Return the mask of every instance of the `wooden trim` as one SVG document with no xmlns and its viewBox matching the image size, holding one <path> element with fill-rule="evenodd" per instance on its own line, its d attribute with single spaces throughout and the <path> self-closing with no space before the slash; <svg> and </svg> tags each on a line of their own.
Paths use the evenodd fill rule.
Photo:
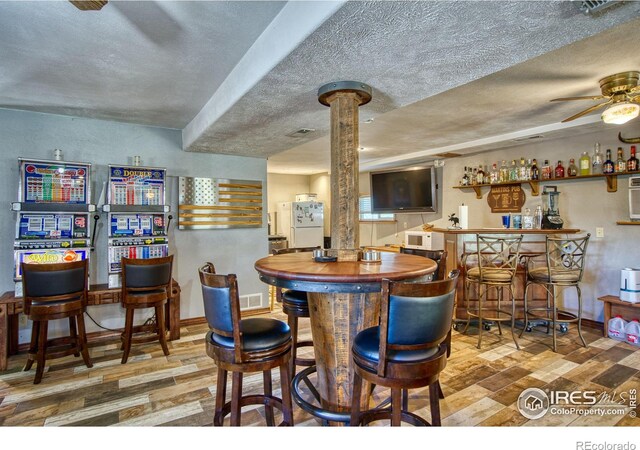
<svg viewBox="0 0 640 450">
<path fill-rule="evenodd" d="M 617 221 L 616 224 L 619 225 L 640 225 L 640 221 Z"/>
</svg>

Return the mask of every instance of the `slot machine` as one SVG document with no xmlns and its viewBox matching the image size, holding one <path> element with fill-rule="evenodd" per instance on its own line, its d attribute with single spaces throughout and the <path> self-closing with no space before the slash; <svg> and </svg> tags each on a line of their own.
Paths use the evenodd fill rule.
<svg viewBox="0 0 640 450">
<path fill-rule="evenodd" d="M 39 264 L 66 262 L 89 259 L 91 247 L 90 232 L 90 213 L 95 211 L 95 205 L 90 204 L 90 182 L 91 164 L 74 162 L 27 159 L 19 158 L 20 185 L 18 192 L 18 202 L 12 203 L 12 210 L 17 213 L 16 228 L 14 244 L 14 268 L 15 296 L 22 296 L 22 283 L 21 262 Z"/>
<path fill-rule="evenodd" d="M 167 220 L 169 208 L 165 203 L 166 169 L 149 167 L 110 165 L 107 189 L 107 203 L 103 207 L 103 211 L 108 213 L 108 287 L 112 288 L 121 287 L 121 258 L 144 259 L 167 256 L 168 252 Z"/>
</svg>

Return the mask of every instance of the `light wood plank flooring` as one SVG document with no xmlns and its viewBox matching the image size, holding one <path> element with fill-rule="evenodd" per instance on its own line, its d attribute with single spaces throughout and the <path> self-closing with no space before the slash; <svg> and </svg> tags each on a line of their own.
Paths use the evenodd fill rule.
<svg viewBox="0 0 640 450">
<path fill-rule="evenodd" d="M 124 365 L 120 364 L 121 352 L 117 340 L 89 348 L 95 367 L 87 369 L 80 358 L 69 357 L 48 361 L 42 384 L 32 385 L 35 367 L 29 372 L 21 372 L 26 356 L 17 355 L 10 358 L 8 371 L 0 374 L 0 425 L 7 427 L 22 426 L 211 426 L 213 414 L 216 374 L 214 362 L 206 355 L 204 345 L 205 325 L 182 327 L 182 339 L 169 343 L 171 355 L 165 357 L 157 343 L 133 346 L 131 359 Z M 528 420 L 517 411 L 516 400 L 522 391 L 529 387 L 553 390 L 591 390 L 601 392 L 626 392 L 640 387 L 640 350 L 629 345 L 604 338 L 594 330 L 585 329 L 584 334 L 589 346 L 581 347 L 574 328 L 559 339 L 558 354 L 550 351 L 551 338 L 540 331 L 525 334 L 520 342 L 522 350 L 516 350 L 508 330 L 500 337 L 495 328 L 485 335 L 482 350 L 475 347 L 477 337 L 474 333 L 467 336 L 454 332 L 451 356 L 440 380 L 446 397 L 441 403 L 443 426 L 639 426 L 640 420 L 632 414 L 605 416 L 565 415 Z M 428 388 L 410 392 L 410 409 L 429 420 Z M 263 407 L 243 408 L 242 425 L 264 425 Z M 295 406 L 295 426 L 320 426 L 320 422 Z M 258 374 L 245 376 L 244 391 L 261 391 L 262 376 Z M 301 319 L 301 337 L 311 337 L 307 319 Z M 377 387 L 373 401 L 379 401 L 387 397 L 388 391 Z M 279 375 L 273 370 L 275 392 L 279 395 Z M 285 320 L 285 316 L 277 310 L 271 316 Z"/>
</svg>

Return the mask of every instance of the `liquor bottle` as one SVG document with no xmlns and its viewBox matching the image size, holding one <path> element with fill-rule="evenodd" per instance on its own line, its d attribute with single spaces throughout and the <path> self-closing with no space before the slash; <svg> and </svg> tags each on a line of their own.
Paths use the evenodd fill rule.
<svg viewBox="0 0 640 450">
<path fill-rule="evenodd" d="M 564 178 L 565 174 L 565 170 L 563 166 L 562 167 L 562 162 L 559 160 L 555 169 L 554 173 L 554 177 L 557 178 Z"/>
<path fill-rule="evenodd" d="M 477 168 L 473 168 L 472 173 L 470 180 L 470 184 L 475 185 L 479 184 L 478 183 L 477 170 Z"/>
<path fill-rule="evenodd" d="M 630 148 L 630 157 L 627 161 L 627 171 L 630 172 L 634 172 L 639 170 L 639 161 L 637 157 L 636 156 L 636 148 L 633 144 Z"/>
<path fill-rule="evenodd" d="M 464 173 L 462 178 L 461 185 L 466 186 L 470 185 L 469 184 L 469 181 L 468 170 L 466 166 L 464 168 Z"/>
<path fill-rule="evenodd" d="M 552 177 L 552 170 L 548 160 L 545 159 L 542 167 L 541 174 L 541 179 L 546 180 L 551 179 Z"/>
<path fill-rule="evenodd" d="M 525 210 L 522 220 L 523 222 L 523 229 L 533 229 L 534 227 L 534 216 L 531 212 L 530 208 L 526 207 Z"/>
<path fill-rule="evenodd" d="M 497 163 L 493 163 L 492 167 L 490 171 L 490 178 L 489 183 L 491 184 L 495 184 L 499 182 L 499 171 L 497 167 Z"/>
<path fill-rule="evenodd" d="M 532 159 L 528 158 L 525 167 L 525 180 L 531 180 L 532 161 Z"/>
<path fill-rule="evenodd" d="M 603 174 L 610 174 L 614 173 L 615 169 L 613 161 L 611 159 L 611 150 L 607 148 L 606 153 L 606 158 L 604 163 L 603 164 Z"/>
<path fill-rule="evenodd" d="M 592 159 L 592 174 L 603 174 L 603 166 L 604 160 L 601 151 L 600 147 L 600 143 L 596 142 L 594 148 L 594 155 Z"/>
<path fill-rule="evenodd" d="M 479 165 L 477 173 L 477 184 L 486 184 L 485 173 L 482 165 Z"/>
<path fill-rule="evenodd" d="M 518 175 L 518 179 L 522 181 L 527 180 L 529 175 L 529 171 L 527 169 L 524 157 L 521 157 L 520 164 L 518 169 L 519 171 Z"/>
<path fill-rule="evenodd" d="M 506 160 L 502 160 L 502 162 L 500 168 L 499 177 L 499 181 L 500 183 L 509 181 L 509 170 L 506 164 Z"/>
<path fill-rule="evenodd" d="M 541 229 L 542 225 L 543 213 L 541 205 L 537 205 L 534 215 L 534 228 L 537 229 Z"/>
<path fill-rule="evenodd" d="M 567 175 L 570 177 L 574 177 L 578 175 L 578 169 L 573 158 L 571 158 L 570 161 L 569 165 L 567 169 Z"/>
<path fill-rule="evenodd" d="M 620 147 L 618 147 L 618 152 L 617 160 L 615 166 L 615 172 L 617 173 L 621 173 L 626 171 L 626 162 L 623 156 L 623 149 Z"/>
<path fill-rule="evenodd" d="M 519 177 L 519 171 L 516 162 L 516 160 L 512 160 L 511 167 L 510 167 L 508 180 L 511 181 L 518 181 Z"/>
<path fill-rule="evenodd" d="M 532 164 L 530 161 L 530 169 L 529 173 L 530 173 L 529 179 L 532 180 L 539 180 L 539 170 L 537 165 L 537 161 L 534 157 Z"/>
<path fill-rule="evenodd" d="M 591 159 L 587 151 L 583 152 L 579 162 L 579 168 L 580 166 L 579 174 L 582 176 L 586 175 L 590 175 L 591 171 Z"/>
</svg>

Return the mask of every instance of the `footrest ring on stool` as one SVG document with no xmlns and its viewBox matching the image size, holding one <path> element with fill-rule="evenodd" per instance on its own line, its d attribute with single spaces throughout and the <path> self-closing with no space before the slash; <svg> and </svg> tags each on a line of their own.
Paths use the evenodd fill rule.
<svg viewBox="0 0 640 450">
<path fill-rule="evenodd" d="M 240 407 L 251 405 L 261 405 L 273 407 L 277 409 L 282 413 L 283 411 L 283 407 L 281 399 L 273 396 L 261 395 L 250 395 L 239 398 Z M 222 426 L 225 418 L 231 411 L 231 402 L 227 402 L 222 408 L 220 412 L 214 416 L 214 425 L 218 426 Z M 277 426 L 291 426 L 293 425 L 283 421 Z"/>
<path fill-rule="evenodd" d="M 300 382 L 308 378 L 309 375 L 318 371 L 315 365 L 301 371 L 294 376 L 292 382 L 292 395 L 295 402 L 301 409 L 310 414 L 325 421 L 338 422 L 349 424 L 351 417 L 350 412 L 337 412 L 319 407 L 310 403 L 303 398 L 300 391 Z"/>
</svg>

